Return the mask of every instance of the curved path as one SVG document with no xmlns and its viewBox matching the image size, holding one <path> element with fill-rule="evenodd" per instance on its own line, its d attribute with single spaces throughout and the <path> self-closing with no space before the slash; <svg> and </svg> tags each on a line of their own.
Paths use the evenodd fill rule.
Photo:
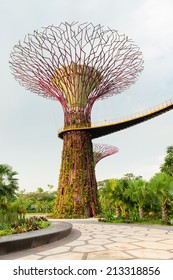
<svg viewBox="0 0 173 280">
<path fill-rule="evenodd" d="M 125 225 L 101 223 L 96 220 L 98 219 L 91 218 L 93 219 L 69 220 L 63 220 L 72 223 L 73 227 L 70 235 L 62 240 L 54 242 L 50 244 L 27 250 L 8 254 L 0 257 L 0 259 L 7 260 L 52 260 L 115 260 L 115 259 L 119 260 L 123 259 L 127 260 L 134 259 L 148 259 L 173 260 L 173 227 L 165 226 L 151 226 L 135 225 L 123 224 Z"/>
</svg>

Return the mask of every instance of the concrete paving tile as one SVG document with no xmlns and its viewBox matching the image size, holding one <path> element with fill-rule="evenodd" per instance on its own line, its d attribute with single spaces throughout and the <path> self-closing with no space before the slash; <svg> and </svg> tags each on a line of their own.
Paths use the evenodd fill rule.
<svg viewBox="0 0 173 280">
<path fill-rule="evenodd" d="M 73 252 L 79 252 L 86 253 L 99 251 L 103 251 L 105 249 L 101 246 L 97 245 L 94 245 L 89 244 L 82 246 L 78 246 L 73 249 Z"/>
<path fill-rule="evenodd" d="M 99 232 L 101 232 L 101 234 L 105 235 L 109 235 L 113 233 L 113 231 L 104 230 Z M 116 234 L 115 230 L 114 233 Z M 98 231 L 97 232 L 98 234 Z"/>
<path fill-rule="evenodd" d="M 127 242 L 128 243 L 137 242 L 138 240 L 133 238 L 119 237 L 114 237 L 116 238 L 112 238 L 110 239 L 116 242 Z"/>
<path fill-rule="evenodd" d="M 159 235 L 157 236 L 163 239 L 166 239 L 173 238 L 173 237 L 172 237 L 167 234 L 163 235 Z"/>
<path fill-rule="evenodd" d="M 34 255 L 29 255 L 17 258 L 15 259 L 18 260 L 38 260 L 42 257 L 41 256 L 33 254 Z"/>
<path fill-rule="evenodd" d="M 143 240 L 148 241 L 153 241 L 154 242 L 155 241 L 156 242 L 163 239 L 162 237 L 158 237 L 148 236 L 141 236 L 135 235 L 134 238 L 138 240 L 145 241 Z"/>
<path fill-rule="evenodd" d="M 76 253 L 68 252 L 70 253 L 58 254 L 52 255 L 44 258 L 44 260 L 82 260 L 83 256 L 83 253 Z"/>
<path fill-rule="evenodd" d="M 159 233 L 162 234 L 166 234 L 169 232 L 165 229 L 163 228 L 165 227 L 160 227 L 162 228 L 150 228 L 146 229 L 149 231 L 147 232 L 153 233 L 157 233 L 155 234 Z"/>
<path fill-rule="evenodd" d="M 87 256 L 87 260 L 125 260 L 132 259 L 133 257 L 126 253 L 121 251 L 117 251 L 107 250 L 106 251 L 98 252 L 93 252 L 88 254 Z"/>
<path fill-rule="evenodd" d="M 139 250 L 129 250 L 125 252 L 130 254 L 135 257 L 133 258 L 142 259 L 151 259 L 160 260 L 173 259 L 173 253 L 168 252 L 163 250 L 158 250 L 146 249 L 143 249 Z"/>
<path fill-rule="evenodd" d="M 127 243 L 123 242 L 125 243 L 121 242 L 116 242 L 111 244 L 105 245 L 106 248 L 112 250 L 110 249 L 115 250 L 125 250 L 136 249 L 140 247 L 138 246 L 137 246 Z"/>
<path fill-rule="evenodd" d="M 110 236 L 102 234 L 96 234 L 94 237 L 94 238 L 99 239 L 104 239 L 111 238 L 111 234 Z"/>
<path fill-rule="evenodd" d="M 173 245 L 173 239 L 166 239 L 164 240 L 158 242 L 160 243 L 164 243 Z"/>
<path fill-rule="evenodd" d="M 85 242 L 83 241 L 78 240 L 71 242 L 67 244 L 66 245 L 66 246 L 71 247 L 83 245 L 85 245 Z"/>
<path fill-rule="evenodd" d="M 164 244 L 160 242 L 156 242 L 144 241 L 139 241 L 141 242 L 136 242 L 132 244 L 145 248 L 156 249 L 170 250 L 173 249 L 173 243 L 172 245 L 166 244 Z"/>
<path fill-rule="evenodd" d="M 64 253 L 68 251 L 69 251 L 70 248 L 68 247 L 62 246 L 58 246 L 60 247 L 56 247 L 52 249 L 48 250 L 46 250 L 40 253 L 42 255 L 48 256 L 49 255 L 53 254 Z"/>
<path fill-rule="evenodd" d="M 148 231 L 147 233 L 139 232 L 136 232 L 132 233 L 128 233 L 128 236 L 134 236 L 132 237 L 136 236 L 134 237 L 139 236 L 143 237 L 147 235 L 148 235 Z"/>
<path fill-rule="evenodd" d="M 108 244 L 113 242 L 108 239 L 98 239 L 94 238 L 94 239 L 88 241 L 88 244 L 90 244 L 103 245 Z"/>
<path fill-rule="evenodd" d="M 152 229 L 148 231 L 150 234 L 161 235 L 167 235 L 168 233 L 168 232 L 163 230 L 159 230 L 155 229 L 157 230 Z"/>
<path fill-rule="evenodd" d="M 78 239 L 78 241 L 86 241 L 92 239 L 94 237 L 88 236 L 80 236 Z"/>
<path fill-rule="evenodd" d="M 112 231 L 111 235 L 113 235 L 118 236 L 116 235 L 121 236 L 125 236 L 129 235 L 127 231 Z"/>
</svg>

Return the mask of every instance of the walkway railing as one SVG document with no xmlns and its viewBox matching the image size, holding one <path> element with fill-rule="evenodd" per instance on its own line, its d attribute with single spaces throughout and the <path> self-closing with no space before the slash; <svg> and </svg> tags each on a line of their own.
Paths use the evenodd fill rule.
<svg viewBox="0 0 173 280">
<path fill-rule="evenodd" d="M 109 121 L 93 122 L 92 121 L 91 126 L 90 128 L 102 127 L 107 126 L 113 125 L 113 124 L 126 122 L 141 117 L 149 115 L 153 113 L 155 113 L 167 108 L 168 107 L 172 105 L 173 105 L 173 98 L 154 106 L 149 108 L 145 110 L 132 114 L 118 118 Z M 58 134 L 60 134 L 65 129 L 61 128 L 58 130 Z M 68 127 L 68 130 L 70 130 L 70 127 Z M 74 130 L 74 127 L 72 127 L 72 130 Z M 83 127 L 79 128 L 82 129 L 82 128 Z M 84 126 L 83 128 L 85 128 Z"/>
</svg>

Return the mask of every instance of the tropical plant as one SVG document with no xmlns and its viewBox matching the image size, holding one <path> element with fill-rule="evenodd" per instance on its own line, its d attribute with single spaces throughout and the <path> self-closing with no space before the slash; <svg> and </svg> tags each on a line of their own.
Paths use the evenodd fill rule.
<svg viewBox="0 0 173 280">
<path fill-rule="evenodd" d="M 17 194 L 18 198 L 17 199 L 18 202 L 26 208 L 27 212 L 32 213 L 30 212 L 44 213 L 48 213 L 52 212 L 54 207 L 56 195 L 56 191 L 49 192 L 47 191 L 41 191 L 41 192 L 37 190 L 36 192 L 29 192 L 27 193 L 22 191 Z"/>
<path fill-rule="evenodd" d="M 129 199 L 135 204 L 137 205 L 138 209 L 138 214 L 140 218 L 144 218 L 143 207 L 145 203 L 145 200 L 147 192 L 146 186 L 147 182 L 144 180 L 140 178 L 138 179 L 134 179 L 129 181 L 129 183 L 128 187 L 125 191 L 124 195 Z"/>
<path fill-rule="evenodd" d="M 0 164 L 0 199 L 4 197 L 13 197 L 15 194 L 18 188 L 18 180 L 15 176 L 18 174 L 17 172 L 12 170 L 12 167 L 6 164 Z"/>
<path fill-rule="evenodd" d="M 34 216 L 29 218 L 21 220 L 17 220 L 10 224 L 1 224 L 0 227 L 0 236 L 13 234 L 20 233 L 42 229 L 48 227 L 50 224 L 46 217 L 42 216 L 38 217 L 36 216 Z"/>
<path fill-rule="evenodd" d="M 153 201 L 154 199 L 154 202 L 159 204 L 161 208 L 162 217 L 162 221 L 166 221 L 167 219 L 167 207 L 168 203 L 170 203 L 173 198 L 173 178 L 170 176 L 164 173 L 156 173 L 151 179 L 149 182 L 149 191 Z"/>
<path fill-rule="evenodd" d="M 108 179 L 110 180 L 106 180 L 99 182 L 98 181 L 99 191 L 99 198 L 101 206 L 102 212 L 107 213 L 105 212 L 110 212 L 110 213 L 114 211 L 114 203 L 113 194 L 115 187 L 115 180 L 113 179 Z"/>
<path fill-rule="evenodd" d="M 167 149 L 167 154 L 164 160 L 164 163 L 162 164 L 160 168 L 161 172 L 163 172 L 173 177 L 173 146 L 168 146 Z"/>
<path fill-rule="evenodd" d="M 102 208 L 104 211 L 102 212 L 114 212 L 115 210 L 115 215 L 117 218 L 125 214 L 126 205 L 124 202 L 124 198 L 125 200 L 123 193 L 127 186 L 127 181 L 124 179 L 117 180 L 115 179 L 107 179 L 109 180 L 105 180 L 98 184 L 101 186 L 102 184 L 102 186 L 99 190 L 99 195 L 100 201 Z"/>
</svg>

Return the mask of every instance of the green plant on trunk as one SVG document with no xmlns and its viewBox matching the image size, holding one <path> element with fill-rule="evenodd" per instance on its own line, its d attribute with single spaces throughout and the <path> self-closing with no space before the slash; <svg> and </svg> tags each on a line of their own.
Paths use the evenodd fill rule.
<svg viewBox="0 0 173 280">
<path fill-rule="evenodd" d="M 62 155 L 62 163 L 60 173 L 58 193 L 55 205 L 55 209 L 56 215 L 63 218 L 74 217 L 82 218 L 83 217 L 91 217 L 98 213 L 97 185 L 95 175 L 95 170 L 93 162 L 93 155 L 92 142 L 90 136 L 88 132 L 77 132 L 73 131 L 65 134 L 64 137 L 64 143 Z"/>
</svg>

